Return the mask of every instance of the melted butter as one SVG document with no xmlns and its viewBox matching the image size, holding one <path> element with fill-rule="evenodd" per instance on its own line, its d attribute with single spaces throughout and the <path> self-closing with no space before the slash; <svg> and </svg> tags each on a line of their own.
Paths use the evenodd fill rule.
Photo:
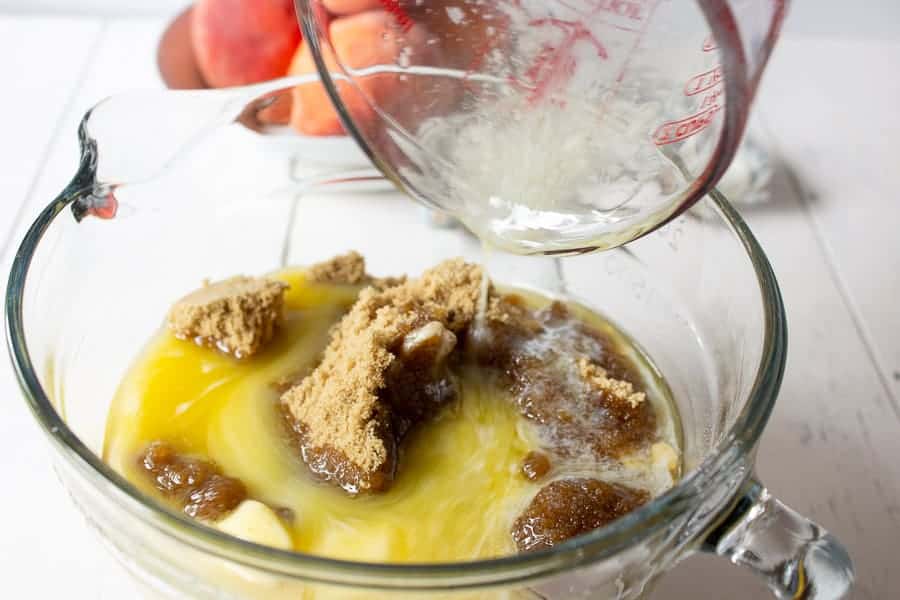
<svg viewBox="0 0 900 600">
<path fill-rule="evenodd" d="M 151 441 L 166 440 L 180 452 L 210 457 L 226 475 L 243 480 L 251 497 L 275 508 L 290 508 L 295 516 L 289 531 L 295 550 L 336 558 L 385 562 L 421 562 L 467 560 L 514 553 L 509 525 L 545 481 L 531 483 L 520 474 L 522 459 L 539 445 L 534 431 L 502 393 L 471 369 L 461 373 L 461 399 L 406 438 L 396 480 L 388 493 L 352 498 L 335 487 L 315 481 L 288 441 L 278 408 L 278 393 L 272 382 L 311 369 L 329 340 L 329 331 L 354 301 L 358 287 L 308 284 L 299 270 L 274 274 L 292 286 L 286 295 L 287 319 L 275 339 L 258 357 L 241 361 L 176 338 L 165 330 L 156 335 L 125 377 L 111 406 L 103 458 L 137 485 L 152 494 L 146 475 L 138 469 L 136 457 Z M 652 472 L 649 453 L 624 461 L 636 474 Z M 665 406 L 658 404 L 662 439 L 671 439 L 672 419 L 664 418 Z M 590 320 L 610 331 L 611 326 L 594 315 Z"/>
</svg>

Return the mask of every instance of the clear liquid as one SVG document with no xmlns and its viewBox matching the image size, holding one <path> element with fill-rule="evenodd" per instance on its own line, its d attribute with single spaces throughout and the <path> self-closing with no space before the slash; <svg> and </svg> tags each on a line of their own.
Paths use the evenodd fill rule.
<svg viewBox="0 0 900 600">
<path fill-rule="evenodd" d="M 624 83 L 613 91 L 594 90 L 588 101 L 582 96 L 556 94 L 534 103 L 530 90 L 513 88 L 507 79 L 438 68 L 381 66 L 355 72 L 355 80 L 391 73 L 411 81 L 417 78 L 423 104 L 427 104 L 430 89 L 436 96 L 451 88 L 478 86 L 477 93 L 467 93 L 453 113 L 409 120 L 400 109 L 379 113 L 386 133 L 368 141 L 380 156 L 404 156 L 392 163 L 403 186 L 416 198 L 454 215 L 478 236 L 497 248 L 521 254 L 575 252 L 613 247 L 628 241 L 655 225 L 654 217 L 661 208 L 677 205 L 689 183 L 670 159 L 669 150 L 654 144 L 653 133 L 663 119 L 663 102 L 642 92 L 649 86 L 660 94 L 669 89 L 660 82 L 641 81 L 641 93 Z"/>
</svg>

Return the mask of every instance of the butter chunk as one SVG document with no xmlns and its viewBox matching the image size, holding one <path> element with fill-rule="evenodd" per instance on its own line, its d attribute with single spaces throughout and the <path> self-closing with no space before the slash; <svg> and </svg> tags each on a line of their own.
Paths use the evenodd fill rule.
<svg viewBox="0 0 900 600">
<path fill-rule="evenodd" d="M 232 354 L 239 358 L 252 356 L 261 350 L 272 338 L 283 318 L 284 308 L 284 293 L 288 286 L 281 282 L 269 279 L 240 276 L 213 283 L 207 284 L 176 302 L 169 312 L 167 321 L 169 327 L 178 338 L 192 340 L 204 345 L 213 346 L 226 353 Z"/>
<path fill-rule="evenodd" d="M 407 334 L 403 339 L 399 353 L 399 357 L 406 363 L 413 363 L 426 361 L 433 365 L 441 365 L 456 347 L 457 339 L 455 334 L 438 321 L 432 321 Z"/>
<path fill-rule="evenodd" d="M 677 451 L 669 444 L 665 442 L 657 442 L 652 445 L 650 450 L 652 463 L 657 473 L 668 475 L 673 482 L 678 475 L 679 463 L 679 457 Z"/>
<path fill-rule="evenodd" d="M 291 550 L 293 546 L 291 538 L 285 526 L 273 510 L 263 503 L 252 500 L 245 500 L 232 512 L 215 525 L 218 529 L 235 537 L 258 544 L 285 550 Z"/>
</svg>

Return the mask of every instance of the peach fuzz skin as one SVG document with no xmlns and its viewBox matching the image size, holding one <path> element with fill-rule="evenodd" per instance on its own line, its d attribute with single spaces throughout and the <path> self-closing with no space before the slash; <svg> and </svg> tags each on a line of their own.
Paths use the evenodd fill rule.
<svg viewBox="0 0 900 600">
<path fill-rule="evenodd" d="M 207 83 L 213 87 L 226 87 L 246 85 L 281 77 L 286 73 L 292 57 L 301 39 L 301 35 L 294 10 L 293 0 L 199 0 L 195 6 L 192 17 L 192 43 L 199 67 Z"/>
</svg>

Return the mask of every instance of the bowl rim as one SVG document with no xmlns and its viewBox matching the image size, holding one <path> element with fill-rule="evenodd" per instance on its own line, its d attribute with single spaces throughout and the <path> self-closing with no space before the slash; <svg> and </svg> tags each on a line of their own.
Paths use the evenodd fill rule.
<svg viewBox="0 0 900 600">
<path fill-rule="evenodd" d="M 76 201 L 90 195 L 96 188 L 96 144 L 87 133 L 88 112 L 78 130 L 82 149 L 81 166 L 70 184 L 36 218 L 18 247 L 10 272 L 5 303 L 7 342 L 17 380 L 34 417 L 63 457 L 105 495 L 111 496 L 122 508 L 164 534 L 208 554 L 280 576 L 293 577 L 312 582 L 384 589 L 427 590 L 471 588 L 515 583 L 546 576 L 607 559 L 662 530 L 681 515 L 693 509 L 712 487 L 726 477 L 734 478 L 734 469 L 752 462 L 752 452 L 772 412 L 785 367 L 787 334 L 785 313 L 778 285 L 769 261 L 743 219 L 719 192 L 712 190 L 709 197 L 719 216 L 744 249 L 756 274 L 764 315 L 763 343 L 754 383 L 735 422 L 701 464 L 666 492 L 613 523 L 546 550 L 482 560 L 445 563 L 373 563 L 336 559 L 275 549 L 232 537 L 171 511 L 152 501 L 87 447 L 70 428 L 55 409 L 36 372 L 29 351 L 23 318 L 24 293 L 30 265 L 44 233 L 68 206 L 78 216 Z"/>
</svg>

